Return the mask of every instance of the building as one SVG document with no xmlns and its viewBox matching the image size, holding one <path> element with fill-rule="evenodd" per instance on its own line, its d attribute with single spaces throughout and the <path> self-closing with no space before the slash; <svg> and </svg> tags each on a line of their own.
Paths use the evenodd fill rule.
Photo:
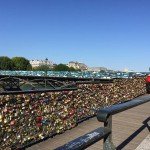
<svg viewBox="0 0 150 150">
<path fill-rule="evenodd" d="M 107 71 L 107 68 L 103 67 L 91 67 L 87 69 L 89 70 L 87 71 L 92 71 L 96 72 L 103 71 Z"/>
<path fill-rule="evenodd" d="M 75 61 L 77 62 L 71 61 L 66 65 L 69 67 L 73 67 L 74 69 L 78 69 L 82 71 L 87 70 L 88 67 L 83 63 L 82 63 Z"/>
<path fill-rule="evenodd" d="M 54 63 L 53 62 L 48 60 L 49 59 L 44 59 L 46 60 L 30 60 L 30 63 L 33 68 L 43 65 L 48 65 L 49 67 L 53 67 L 54 65 Z"/>
</svg>

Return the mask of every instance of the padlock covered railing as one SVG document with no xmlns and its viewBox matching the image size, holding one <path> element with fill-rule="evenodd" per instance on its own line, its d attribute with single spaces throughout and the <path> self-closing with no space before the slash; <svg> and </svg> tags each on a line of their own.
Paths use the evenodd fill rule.
<svg viewBox="0 0 150 150">
<path fill-rule="evenodd" d="M 131 79 L 116 79 L 112 82 L 92 81 L 76 81 L 75 84 L 78 88 L 76 90 L 63 88 L 64 89 L 55 89 L 48 91 L 40 91 L 36 92 L 30 91 L 30 93 L 13 93 L 4 95 L 0 95 L 0 104 L 1 108 L 0 115 L 0 128 L 1 126 L 0 138 L 1 142 L 0 147 L 4 149 L 9 148 L 15 149 L 28 146 L 46 138 L 63 132 L 76 126 L 80 122 L 88 118 L 96 115 L 96 111 L 100 108 L 129 100 L 138 96 L 146 93 L 145 81 L 144 78 L 135 78 Z"/>
<path fill-rule="evenodd" d="M 114 115 L 121 112 L 126 110 L 129 109 L 130 109 L 137 106 L 145 103 L 150 101 L 150 96 L 148 95 L 144 95 L 146 96 L 141 96 L 130 101 L 128 101 L 124 103 L 119 104 L 110 106 L 111 107 L 107 107 L 99 110 L 98 109 L 97 116 L 98 121 L 102 122 L 106 122 L 109 116 Z"/>
<path fill-rule="evenodd" d="M 97 116 L 98 121 L 103 122 L 104 122 L 104 127 L 101 127 L 90 132 L 67 143 L 55 149 L 56 150 L 82 150 L 94 144 L 98 141 L 102 139 L 103 139 L 103 149 L 106 150 L 114 150 L 116 149 L 113 143 L 112 138 L 112 115 L 116 114 L 121 112 L 132 108 L 143 104 L 149 102 L 150 102 L 150 96 L 148 95 L 144 95 L 146 96 L 141 96 L 130 101 L 124 103 L 113 105 L 112 106 L 101 109 L 98 111 Z"/>
<path fill-rule="evenodd" d="M 44 76 L 49 77 L 57 77 L 64 78 L 62 77 L 71 78 L 129 78 L 141 76 L 144 76 L 148 74 L 148 72 L 125 72 L 119 71 L 115 72 L 109 71 L 108 70 L 103 72 L 99 71 L 98 72 L 92 71 L 46 71 L 48 70 L 42 71 L 24 71 L 18 70 L 20 71 L 16 70 L 12 71 L 5 70 L 1 70 L 0 72 L 0 76 L 8 75 L 9 77 L 9 75 L 20 76 L 28 76 L 26 77 L 31 76 L 29 77 L 33 76 L 33 77 L 35 76 L 46 77 Z"/>
</svg>

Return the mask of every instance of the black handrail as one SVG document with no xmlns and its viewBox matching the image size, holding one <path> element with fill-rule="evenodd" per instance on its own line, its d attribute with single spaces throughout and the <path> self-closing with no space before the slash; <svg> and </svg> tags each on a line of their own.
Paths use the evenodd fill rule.
<svg viewBox="0 0 150 150">
<path fill-rule="evenodd" d="M 95 130 L 80 137 L 79 137 L 76 139 L 66 144 L 55 149 L 56 150 L 79 150 L 84 149 L 90 146 L 94 143 L 104 138 L 105 137 L 107 137 L 111 132 L 110 130 L 106 128 L 101 127 L 97 129 L 95 129 Z"/>
<path fill-rule="evenodd" d="M 150 96 L 148 95 L 144 95 L 146 96 L 141 96 L 130 101 L 127 101 L 127 102 L 115 105 L 112 105 L 112 106 L 101 109 L 98 111 L 97 116 L 98 121 L 103 122 L 105 122 L 110 115 L 113 115 L 121 112 L 134 107 L 145 103 L 150 101 Z"/>
<path fill-rule="evenodd" d="M 116 105 L 112 105 L 112 106 L 101 109 L 98 111 L 97 116 L 98 121 L 103 122 L 104 122 L 104 126 L 105 128 L 109 128 L 112 132 L 112 115 L 113 115 L 126 110 L 137 106 L 143 104 L 147 102 L 150 102 L 150 95 L 143 95 L 145 96 L 141 96 L 134 99 L 130 101 Z M 112 133 L 110 133 L 108 137 L 104 138 L 103 149 L 106 150 L 114 150 L 116 149 L 112 141 Z"/>
</svg>

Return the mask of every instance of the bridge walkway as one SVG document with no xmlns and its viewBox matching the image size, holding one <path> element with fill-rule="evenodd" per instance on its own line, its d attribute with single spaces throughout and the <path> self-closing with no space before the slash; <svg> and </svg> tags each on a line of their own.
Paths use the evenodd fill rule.
<svg viewBox="0 0 150 150">
<path fill-rule="evenodd" d="M 140 144 L 150 133 L 150 102 L 149 102 L 133 108 L 117 114 L 113 116 L 113 130 L 112 128 L 113 136 L 113 141 L 118 150 L 133 150 L 137 148 Z M 76 127 L 52 138 L 50 138 L 44 141 L 30 147 L 26 149 L 29 150 L 52 150 L 66 143 L 67 142 L 72 140 L 99 127 L 104 125 L 103 124 L 103 123 L 98 122 L 96 117 L 95 117 L 81 123 Z M 89 150 L 98 150 L 103 149 L 102 143 L 104 142 L 100 141 L 86 149 Z M 147 125 L 147 121 L 149 125 L 148 127 Z"/>
</svg>

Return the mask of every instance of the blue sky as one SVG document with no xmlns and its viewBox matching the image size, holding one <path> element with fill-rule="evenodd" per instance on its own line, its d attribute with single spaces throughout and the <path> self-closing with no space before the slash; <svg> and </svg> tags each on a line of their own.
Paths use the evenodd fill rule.
<svg viewBox="0 0 150 150">
<path fill-rule="evenodd" d="M 31 59 L 45 59 L 46 57 L 56 63 L 67 63 L 72 60 L 82 62 L 90 66 L 102 66 L 117 70 L 122 70 L 126 68 L 137 71 L 147 71 L 150 66 L 150 0 L 0 0 L 0 55 L 12 57 L 17 56 L 22 56 Z"/>
</svg>

